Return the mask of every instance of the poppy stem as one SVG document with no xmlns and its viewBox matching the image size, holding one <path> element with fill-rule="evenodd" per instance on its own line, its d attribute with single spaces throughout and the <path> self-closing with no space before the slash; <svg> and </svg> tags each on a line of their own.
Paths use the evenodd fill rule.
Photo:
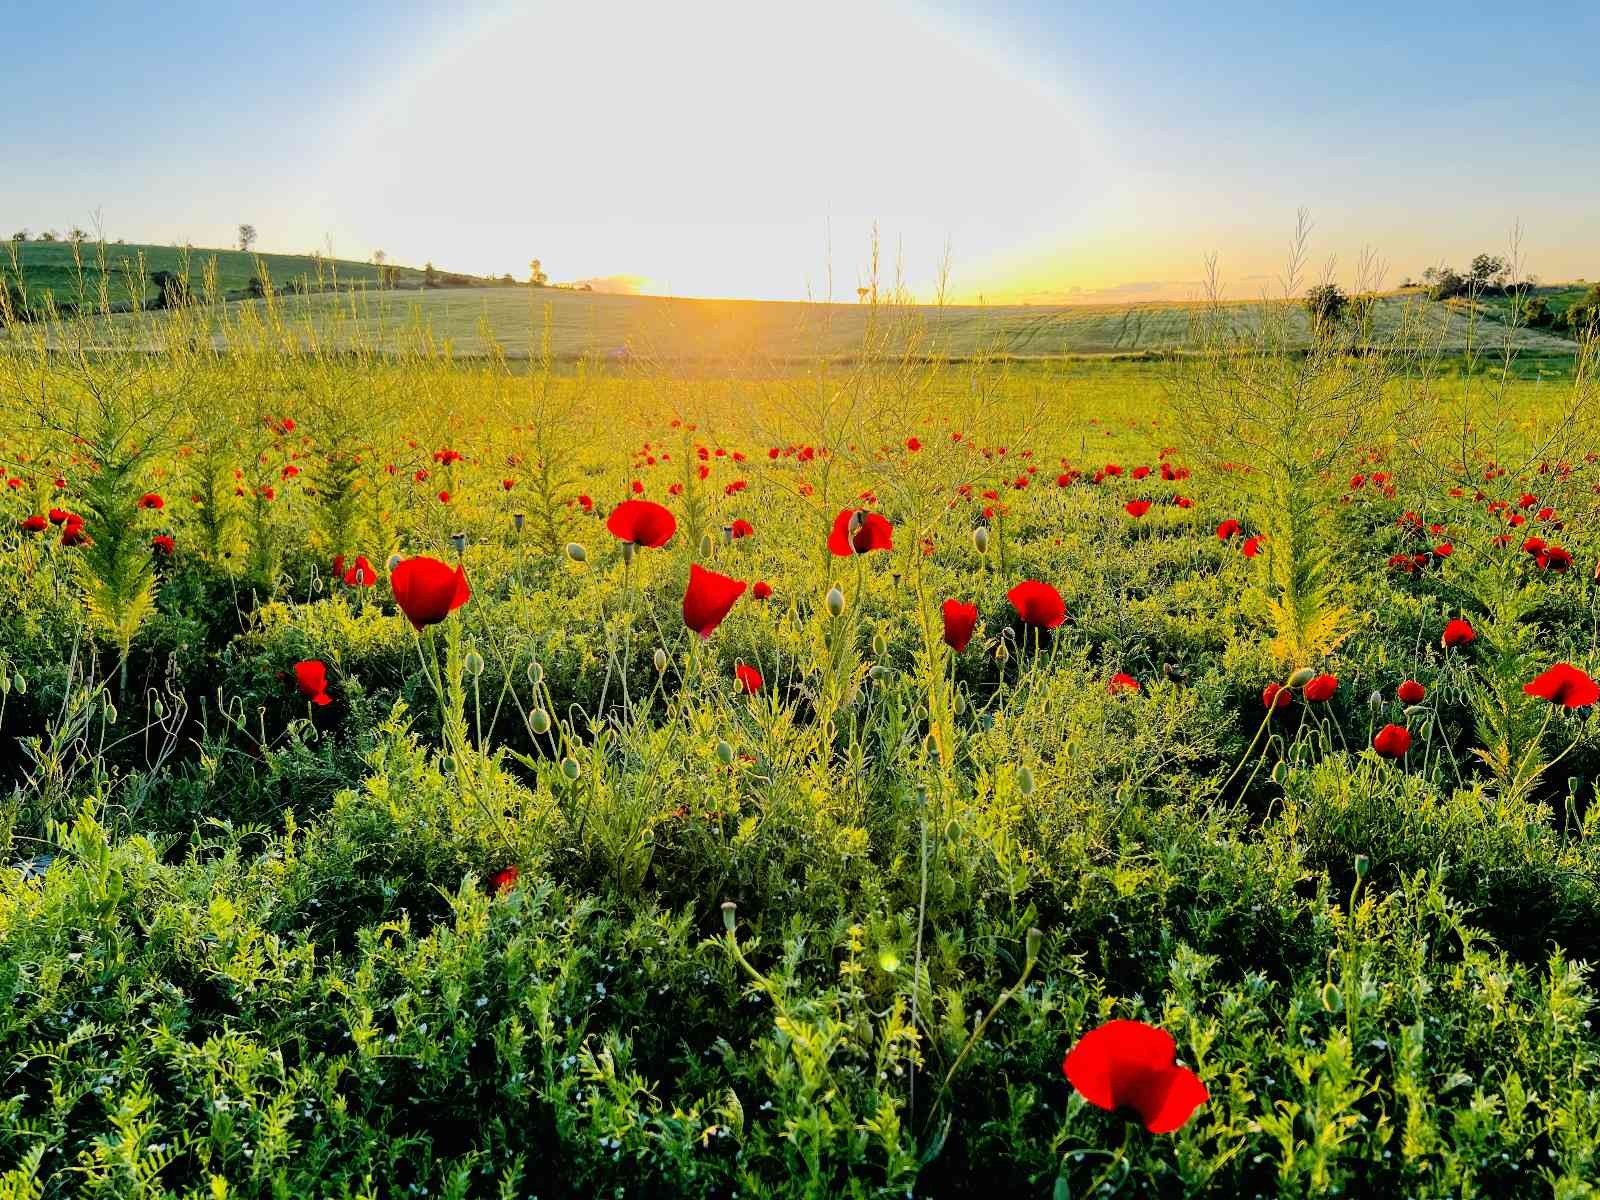
<svg viewBox="0 0 1600 1200">
<path fill-rule="evenodd" d="M 1003 992 L 974 1029 L 948 1070 L 941 1085 L 940 1097 L 947 1095 L 954 1076 L 984 1031 L 1003 1006 L 1015 996 L 1026 984 L 1037 962 L 1040 937 L 1037 930 L 1030 929 L 1026 940 L 1027 956 L 1024 967 L 1016 982 Z"/>
</svg>

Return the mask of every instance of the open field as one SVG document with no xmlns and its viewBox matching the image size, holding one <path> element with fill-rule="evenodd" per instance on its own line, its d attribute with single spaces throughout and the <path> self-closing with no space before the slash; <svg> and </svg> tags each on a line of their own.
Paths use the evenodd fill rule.
<svg viewBox="0 0 1600 1200">
<path fill-rule="evenodd" d="M 1568 357 L 1554 379 L 1458 370 L 1450 355 L 1363 353 L 1283 327 L 1164 362 L 1048 356 L 1176 345 L 1184 310 L 892 312 L 683 302 L 549 294 L 552 342 L 586 366 L 451 359 L 440 342 L 371 355 L 403 309 L 304 326 L 294 300 L 257 325 L 260 306 L 23 328 L 0 358 L 0 1066 L 0 1193 L 17 1196 L 1430 1196 L 1590 1195 L 1600 1170 L 1600 1038 L 1591 965 L 1600 953 L 1600 776 L 1597 408 L 1591 359 Z M 526 295 L 422 296 L 433 335 L 467 349 L 484 310 L 537 344 Z M 904 354 L 934 324 L 941 349 L 1018 355 L 942 362 Z"/>
<path fill-rule="evenodd" d="M 909 306 L 730 301 L 624 296 L 549 289 L 464 288 L 432 291 L 279 297 L 268 314 L 262 301 L 210 310 L 206 321 L 216 345 L 227 345 L 231 332 L 271 323 L 324 345 L 401 351 L 447 346 L 454 355 L 479 356 L 497 348 L 511 358 L 538 357 L 546 343 L 558 361 L 585 358 L 756 363 L 853 356 L 864 347 L 947 357 L 991 355 L 1025 358 L 1095 355 L 1157 354 L 1194 347 L 1197 305 L 1170 304 L 1046 307 Z M 1375 341 L 1405 337 L 1440 352 L 1511 349 L 1525 356 L 1571 357 L 1578 348 L 1572 340 L 1551 333 L 1507 326 L 1491 314 L 1475 321 L 1448 306 L 1407 294 L 1378 300 L 1374 318 Z M 116 317 L 108 340 L 160 344 L 164 317 Z M 1242 302 L 1225 308 L 1231 332 L 1247 337 L 1260 327 L 1262 306 Z M 1287 306 L 1289 343 L 1302 349 L 1309 341 L 1309 321 L 1298 305 Z"/>
</svg>

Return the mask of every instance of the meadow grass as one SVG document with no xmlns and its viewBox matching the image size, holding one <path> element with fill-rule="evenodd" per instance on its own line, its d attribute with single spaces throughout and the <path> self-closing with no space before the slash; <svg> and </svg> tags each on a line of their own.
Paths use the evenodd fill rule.
<svg viewBox="0 0 1600 1200">
<path fill-rule="evenodd" d="M 7 763 L 0 879 L 0 1196 L 1189 1195 L 1588 1196 L 1595 1187 L 1600 1075 L 1590 964 L 1600 948 L 1593 803 L 1600 745 L 1592 720 L 1522 690 L 1555 661 L 1600 668 L 1594 381 L 1587 352 L 1526 373 L 1513 340 L 1465 360 L 1429 321 L 1307 341 L 1291 308 L 1189 312 L 1190 353 L 1136 361 L 1014 357 L 1002 310 L 972 316 L 983 335 L 911 307 L 794 311 L 769 328 L 742 308 L 676 306 L 666 334 L 614 297 L 536 305 L 515 334 L 478 326 L 471 359 L 435 320 L 394 341 L 353 307 L 247 306 L 13 328 L 1 354 L 0 723 Z M 1062 1075 L 1066 1051 L 1113 1017 L 1165 1028 L 1209 1099 L 1171 1134 L 1093 1104 Z M 419 631 L 399 611 L 388 564 L 422 554 L 464 571 L 471 599 Z M 750 585 L 706 639 L 684 628 L 693 567 Z M 667 506 L 677 528 L 664 547 L 622 545 L 606 515 L 638 496 Z M 827 549 L 839 512 L 859 507 L 891 522 L 893 547 L 840 557 Z M 1008 596 L 1026 579 L 1054 587 L 1068 615 L 1054 630 L 1028 624 Z M 975 636 L 956 651 L 940 617 L 947 598 L 977 605 Z M 575 312 L 614 323 L 587 342 L 561 323 Z M 1414 739 L 1402 757 L 1371 748 L 1390 723 Z M 1442 646 L 1451 619 L 1470 619 L 1476 642 Z M 1313 702 L 1306 673 L 1337 677 L 1332 697 Z M 296 670 L 324 667 L 326 705 Z M 696 338 L 726 353 L 694 362 Z"/>
</svg>

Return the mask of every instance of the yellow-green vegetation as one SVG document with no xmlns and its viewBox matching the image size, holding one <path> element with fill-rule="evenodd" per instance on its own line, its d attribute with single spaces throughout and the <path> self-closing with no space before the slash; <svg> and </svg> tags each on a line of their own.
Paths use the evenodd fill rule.
<svg viewBox="0 0 1600 1200">
<path fill-rule="evenodd" d="M 447 293 L 395 305 L 377 295 L 221 304 L 13 325 L 0 352 L 0 1056 L 0 1196 L 1588 1196 L 1600 1171 L 1600 1036 L 1594 1031 L 1600 739 L 1581 683 L 1538 684 L 1552 666 L 1600 670 L 1593 348 L 1542 361 L 1504 324 L 1463 360 L 1437 306 L 1409 320 L 1383 306 L 1313 339 L 1295 305 L 1092 312 L 741 305 L 572 295 Z M 1117 1018 L 1167 1030 L 1206 1099 L 1159 1134 L 1137 1079 L 1111 1109 L 1062 1058 Z M 1185 353 L 1100 361 L 1029 356 L 1078 348 L 1161 350 Z"/>
</svg>

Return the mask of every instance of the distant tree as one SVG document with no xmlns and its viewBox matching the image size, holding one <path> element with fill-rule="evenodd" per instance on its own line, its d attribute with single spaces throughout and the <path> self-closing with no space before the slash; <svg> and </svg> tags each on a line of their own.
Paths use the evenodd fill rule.
<svg viewBox="0 0 1600 1200">
<path fill-rule="evenodd" d="M 1450 267 L 1431 269 L 1434 278 L 1428 280 L 1425 272 L 1425 281 L 1429 286 L 1428 294 L 1432 300 L 1445 300 L 1464 294 L 1468 289 L 1468 280 Z"/>
<path fill-rule="evenodd" d="M 1350 303 L 1348 297 L 1337 284 L 1329 282 L 1314 286 L 1306 294 L 1303 300 L 1304 306 L 1311 318 L 1314 329 L 1324 333 L 1338 326 L 1345 316 Z"/>
<path fill-rule="evenodd" d="M 189 303 L 192 299 L 187 279 L 176 273 L 162 270 L 153 272 L 150 277 L 151 284 L 158 289 L 159 295 L 155 303 L 156 308 L 175 308 Z"/>
<path fill-rule="evenodd" d="M 423 274 L 424 287 L 430 287 L 437 286 L 438 282 L 438 273 L 431 260 L 425 263 Z"/>
<path fill-rule="evenodd" d="M 241 223 L 238 227 L 238 249 L 242 252 L 250 252 L 257 239 L 257 230 L 253 224 Z"/>
<path fill-rule="evenodd" d="M 386 252 L 380 249 L 375 249 L 372 253 L 372 261 L 374 265 L 381 267 L 386 263 Z"/>
<path fill-rule="evenodd" d="M 548 283 L 548 276 L 543 269 L 540 259 L 535 258 L 529 263 L 530 275 L 529 284 L 534 287 L 545 287 Z"/>
<path fill-rule="evenodd" d="M 67 235 L 67 239 L 69 243 L 75 246 L 81 246 L 88 238 L 88 233 L 80 227 L 74 225 L 69 231 Z"/>
<path fill-rule="evenodd" d="M 27 241 L 29 238 L 29 232 L 27 228 L 23 228 L 18 230 L 11 235 L 11 240 L 18 243 Z"/>
<path fill-rule="evenodd" d="M 1508 262 L 1502 257 L 1480 253 L 1473 258 L 1469 267 L 1469 281 L 1475 291 L 1483 291 L 1502 286 L 1508 271 Z"/>
<path fill-rule="evenodd" d="M 1554 322 L 1554 315 L 1550 310 L 1548 302 L 1544 297 L 1519 294 L 1512 301 L 1513 314 L 1518 323 L 1530 328 L 1536 329 L 1550 327 Z"/>
<path fill-rule="evenodd" d="M 56 231 L 47 229 L 40 234 L 39 240 L 42 242 L 53 243 L 59 241 L 59 236 Z"/>
</svg>

